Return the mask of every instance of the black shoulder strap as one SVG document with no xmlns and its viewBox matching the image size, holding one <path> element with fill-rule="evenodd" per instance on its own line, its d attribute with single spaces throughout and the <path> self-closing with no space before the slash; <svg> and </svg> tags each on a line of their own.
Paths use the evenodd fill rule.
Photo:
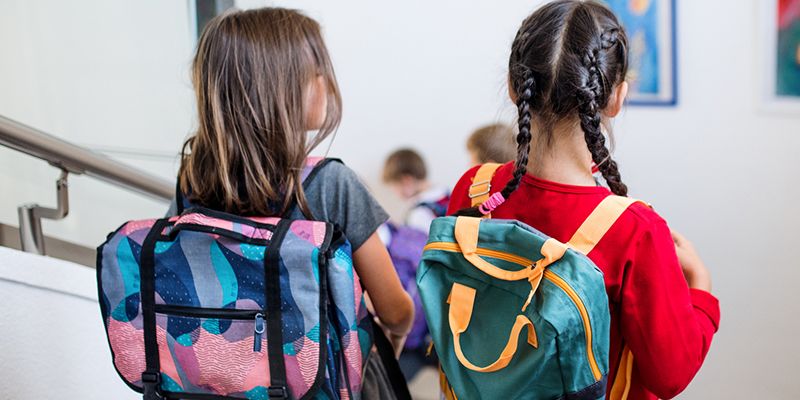
<svg viewBox="0 0 800 400">
<path fill-rule="evenodd" d="M 397 400 L 411 400 L 412 398 L 408 388 L 408 385 L 400 367 L 398 361 L 395 357 L 393 347 L 380 326 L 372 318 L 373 330 L 373 335 L 375 346 L 386 372 Z"/>
<path fill-rule="evenodd" d="M 344 164 L 342 160 L 337 158 L 323 158 L 318 161 L 308 170 L 304 170 L 301 174 L 303 181 L 303 190 L 307 191 L 314 180 L 321 170 L 327 165 L 333 162 L 337 162 L 341 164 Z M 297 204 L 292 204 L 282 216 L 284 218 L 289 218 L 298 206 Z"/>
<path fill-rule="evenodd" d="M 185 197 L 182 192 L 180 185 L 180 178 L 176 182 L 175 196 L 176 208 L 176 214 L 182 214 L 186 206 L 186 202 Z"/>
<path fill-rule="evenodd" d="M 144 344 L 146 368 L 142 375 L 143 400 L 159 400 L 163 398 L 160 393 L 161 375 L 156 330 L 155 301 L 155 264 L 154 260 L 155 244 L 163 229 L 168 224 L 168 218 L 157 220 L 142 243 L 140 259 L 140 290 L 143 325 Z"/>
<path fill-rule="evenodd" d="M 311 183 L 321 170 L 328 164 L 332 162 L 337 162 L 341 164 L 344 164 L 342 160 L 337 158 L 324 158 L 319 161 L 314 165 L 313 165 L 312 169 L 303 176 L 303 189 L 305 190 L 309 188 Z"/>
</svg>

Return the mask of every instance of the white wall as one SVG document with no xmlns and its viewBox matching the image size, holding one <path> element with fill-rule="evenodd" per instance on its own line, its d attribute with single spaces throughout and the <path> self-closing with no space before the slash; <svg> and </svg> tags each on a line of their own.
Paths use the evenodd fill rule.
<svg viewBox="0 0 800 400">
<path fill-rule="evenodd" d="M 0 358 L 3 366 L 0 370 L 0 398 L 7 400 L 51 399 L 76 399 L 89 400 L 112 399 L 118 400 L 142 398 L 124 384 L 114 369 L 99 310 L 93 269 L 65 261 L 34 255 L 0 247 L 0 291 L 3 297 L 3 305 L 0 309 L 0 329 L 4 334 L 0 344 Z"/>
<path fill-rule="evenodd" d="M 176 169 L 175 156 L 192 123 L 192 93 L 187 69 L 192 51 L 187 2 L 150 0 L 143 1 L 99 0 L 64 1 L 52 0 L 0 0 L 0 114 L 79 144 L 104 148 L 144 149 L 156 156 L 122 159 L 161 176 L 172 178 Z M 157 202 L 84 177 L 70 177 L 71 214 L 66 220 L 54 223 L 45 221 L 43 226 L 47 234 L 94 247 L 124 219 L 158 215 L 165 206 Z M 56 170 L 43 162 L 0 147 L 0 223 L 17 225 L 17 206 L 28 201 L 54 206 Z"/>
<path fill-rule="evenodd" d="M 794 338 L 799 328 L 800 296 L 794 283 L 800 278 L 800 265 L 793 252 L 800 211 L 795 152 L 800 146 L 800 114 L 775 115 L 761 111 L 758 97 L 760 77 L 757 8 L 761 1 L 679 1 L 680 106 L 661 109 L 630 108 L 614 123 L 622 172 L 634 195 L 652 202 L 671 225 L 693 239 L 714 275 L 714 291 L 722 301 L 722 325 L 705 366 L 682 399 L 795 399 L 798 386 L 793 375 L 797 354 Z M 482 123 L 513 118 L 503 87 L 508 48 L 519 23 L 540 1 L 424 1 L 382 2 L 297 0 L 276 2 L 307 11 L 322 22 L 344 95 L 344 121 L 332 149 L 377 189 L 382 158 L 397 146 L 412 145 L 421 150 L 429 161 L 435 182 L 452 185 L 467 166 L 463 141 L 470 130 Z M 0 16 L 0 112 L 76 141 L 173 151 L 191 127 L 191 99 L 186 70 L 191 52 L 184 2 L 35 2 L 15 1 Z M 125 218 L 159 213 L 159 205 L 82 178 L 73 185 L 74 214 L 65 222 L 44 225 L 47 232 L 93 245 Z M 2 149 L 0 184 L 7 189 L 0 200 L 0 222 L 14 222 L 16 204 L 32 200 L 51 202 L 50 182 L 58 173 Z M 174 174 L 174 163 L 162 162 L 146 166 L 166 176 Z"/>
</svg>

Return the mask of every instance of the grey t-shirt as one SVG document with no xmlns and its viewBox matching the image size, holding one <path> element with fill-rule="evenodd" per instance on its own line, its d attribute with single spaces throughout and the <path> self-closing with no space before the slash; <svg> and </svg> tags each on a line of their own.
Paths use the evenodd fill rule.
<svg viewBox="0 0 800 400">
<path fill-rule="evenodd" d="M 338 225 L 350 242 L 354 250 L 358 249 L 380 226 L 388 220 L 389 216 L 374 198 L 356 174 L 350 168 L 339 162 L 327 162 L 313 179 L 305 192 L 309 208 L 315 219 Z M 302 212 L 296 207 L 289 217 L 297 219 L 304 219 Z"/>
<path fill-rule="evenodd" d="M 353 250 L 357 249 L 390 217 L 372 196 L 366 187 L 352 170 L 340 162 L 329 162 L 318 171 L 305 192 L 309 208 L 316 220 L 325 221 L 338 226 L 342 230 L 352 246 Z M 290 216 L 294 219 L 306 219 L 299 208 L 295 207 Z M 176 207 L 174 199 L 168 211 L 168 215 L 176 215 Z"/>
</svg>

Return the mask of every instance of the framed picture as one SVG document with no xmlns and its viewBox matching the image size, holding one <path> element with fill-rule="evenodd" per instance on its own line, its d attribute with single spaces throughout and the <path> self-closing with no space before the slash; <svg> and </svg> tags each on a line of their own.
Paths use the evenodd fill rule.
<svg viewBox="0 0 800 400">
<path fill-rule="evenodd" d="M 648 106 L 673 106 L 677 104 L 678 92 L 677 75 L 676 30 L 676 0 L 604 0 L 618 17 L 625 28 L 629 42 L 629 67 L 628 80 L 630 85 L 629 104 Z"/>
<path fill-rule="evenodd" d="M 190 28 L 192 32 L 192 38 L 196 41 L 209 21 L 216 16 L 235 6 L 234 0 L 188 0 L 188 5 L 190 17 Z"/>
<path fill-rule="evenodd" d="M 762 75 L 764 80 L 761 86 L 761 98 L 766 109 L 770 111 L 782 111 L 796 113 L 800 113 L 800 0 L 766 0 L 761 3 L 761 24 L 759 28 L 761 35 L 760 41 L 762 48 Z"/>
</svg>

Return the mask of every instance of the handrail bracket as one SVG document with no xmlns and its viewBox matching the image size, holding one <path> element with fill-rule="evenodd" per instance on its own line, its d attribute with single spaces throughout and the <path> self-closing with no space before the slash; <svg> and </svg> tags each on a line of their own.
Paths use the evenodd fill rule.
<svg viewBox="0 0 800 400">
<path fill-rule="evenodd" d="M 68 186 L 68 179 L 69 171 L 62 168 L 60 176 L 56 183 L 57 204 L 55 208 L 42 207 L 34 203 L 25 204 L 18 207 L 19 225 L 21 248 L 24 251 L 42 255 L 45 255 L 45 247 L 44 238 L 41 225 L 41 219 L 59 220 L 64 218 L 68 215 L 69 209 Z"/>
</svg>

